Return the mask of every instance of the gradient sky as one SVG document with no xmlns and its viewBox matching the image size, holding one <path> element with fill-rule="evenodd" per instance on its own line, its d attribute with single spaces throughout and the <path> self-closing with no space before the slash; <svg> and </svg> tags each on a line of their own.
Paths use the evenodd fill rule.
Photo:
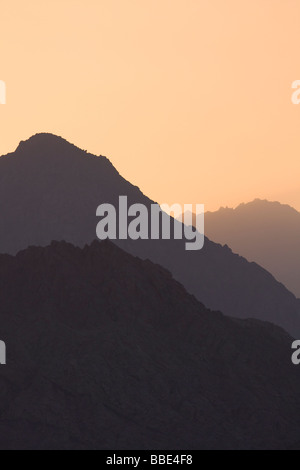
<svg viewBox="0 0 300 470">
<path fill-rule="evenodd" d="M 205 203 L 207 209 L 214 210 L 222 206 L 233 206 L 259 197 L 288 203 L 300 210 L 300 106 L 291 104 L 292 82 L 300 78 L 299 54 L 300 34 L 300 0 L 26 0 L 1 1 L 0 12 L 0 78 L 7 84 L 7 105 L 0 105 L 0 155 L 14 150 L 19 142 L 38 132 L 51 132 L 62 136 L 90 152 L 108 156 L 123 176 L 141 188 L 143 192 L 160 203 Z"/>
</svg>

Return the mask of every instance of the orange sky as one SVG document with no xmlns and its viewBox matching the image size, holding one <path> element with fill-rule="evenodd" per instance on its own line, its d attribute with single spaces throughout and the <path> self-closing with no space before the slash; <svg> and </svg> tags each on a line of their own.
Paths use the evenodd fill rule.
<svg viewBox="0 0 300 470">
<path fill-rule="evenodd" d="M 53 132 L 94 153 L 108 156 L 122 174 L 157 202 L 204 203 L 211 211 L 222 205 L 232 206 L 260 197 L 288 203 L 300 210 L 300 106 L 291 104 L 292 82 L 300 78 L 299 54 L 300 34 L 300 0 L 25 0 L 11 0 L 0 3 L 0 78 L 7 84 L 7 105 L 0 105 L 0 155 L 15 149 L 18 142 L 38 132 Z"/>
</svg>

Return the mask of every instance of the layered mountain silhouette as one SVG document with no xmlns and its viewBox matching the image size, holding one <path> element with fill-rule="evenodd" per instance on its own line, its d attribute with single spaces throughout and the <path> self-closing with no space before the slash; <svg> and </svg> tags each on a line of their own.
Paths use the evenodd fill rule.
<svg viewBox="0 0 300 470">
<path fill-rule="evenodd" d="M 254 320 L 238 320 L 208 310 L 175 281 L 169 272 L 149 261 L 143 261 L 126 253 L 110 242 L 94 242 L 81 250 L 65 242 L 55 242 L 44 248 L 30 247 L 16 256 L 0 255 L 1 338 L 6 340 L 8 353 L 7 366 L 0 367 L 0 449 L 188 449 L 292 449 L 299 438 L 300 412 L 300 379 L 297 368 L 291 364 L 291 338 L 281 328 Z"/>
<path fill-rule="evenodd" d="M 97 222 L 96 209 L 101 203 L 111 203 L 118 207 L 119 195 L 127 195 L 129 204 L 142 203 L 148 206 L 152 203 L 139 189 L 122 178 L 107 158 L 94 156 L 70 144 L 62 138 L 47 134 L 38 134 L 25 142 L 21 142 L 16 151 L 0 158 L 0 252 L 14 254 L 30 245 L 46 246 L 53 240 L 65 240 L 81 247 L 95 239 Z M 204 249 L 200 251 L 185 251 L 185 240 L 158 240 L 120 241 L 119 245 L 128 252 L 143 259 L 148 259 L 170 270 L 176 280 L 182 283 L 189 292 L 211 309 L 220 310 L 226 314 L 242 318 L 255 318 L 270 321 L 285 328 L 294 337 L 300 336 L 300 301 L 261 267 L 233 253 L 228 247 L 219 245 L 206 239 Z"/>
<path fill-rule="evenodd" d="M 255 261 L 269 271 L 281 282 L 298 297 L 300 297 L 300 213 L 288 205 L 283 205 L 277 202 L 271 202 L 258 199 L 250 203 L 240 205 L 235 209 L 223 208 L 216 212 L 207 212 L 206 217 L 206 233 L 209 238 L 217 243 L 228 244 L 234 251 L 245 257 L 250 261 Z"/>
</svg>

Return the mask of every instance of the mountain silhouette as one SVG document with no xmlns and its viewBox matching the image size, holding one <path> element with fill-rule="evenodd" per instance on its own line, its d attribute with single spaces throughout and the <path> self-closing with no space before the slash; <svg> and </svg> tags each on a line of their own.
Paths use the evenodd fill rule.
<svg viewBox="0 0 300 470">
<path fill-rule="evenodd" d="M 271 202 L 258 199 L 250 203 L 240 205 L 235 209 L 223 208 L 216 212 L 210 212 L 206 214 L 206 234 L 212 240 L 218 243 L 227 244 L 236 252 L 245 257 L 250 261 L 255 261 L 273 274 L 277 280 L 281 282 L 298 297 L 300 297 L 300 213 L 288 205 L 283 205 L 277 202 Z"/>
<path fill-rule="evenodd" d="M 78 148 L 59 137 L 49 134 L 38 134 L 27 141 L 21 142 L 16 151 L 0 158 L 0 253 L 15 254 L 31 245 L 46 246 L 53 240 L 64 240 L 80 247 L 92 242 L 96 237 L 96 208 L 103 203 L 111 203 L 118 207 L 119 195 L 127 195 L 129 204 L 142 203 L 148 206 L 153 202 L 137 188 L 122 178 L 106 157 L 96 157 Z M 189 293 L 193 294 L 209 308 L 240 318 L 256 318 L 272 322 L 283 327 L 294 337 L 300 336 L 300 301 L 261 267 L 233 253 L 228 247 L 219 245 L 206 239 L 204 248 L 200 251 L 185 251 L 185 240 L 128 240 L 118 241 L 118 245 L 130 253 L 143 259 L 149 259 L 171 271 L 175 279 L 183 284 Z"/>
<path fill-rule="evenodd" d="M 178 449 L 182 450 L 205 449 L 291 449 L 299 439 L 300 409 L 300 379 L 297 369 L 291 362 L 291 339 L 285 331 L 273 325 L 253 320 L 238 320 L 208 310 L 175 281 L 169 272 L 149 261 L 143 261 L 126 253 L 110 242 L 94 242 L 81 249 L 64 242 L 54 242 L 46 248 L 30 247 L 16 256 L 0 255 L 1 338 L 6 339 L 8 356 L 7 366 L 0 367 L 0 449 Z"/>
</svg>

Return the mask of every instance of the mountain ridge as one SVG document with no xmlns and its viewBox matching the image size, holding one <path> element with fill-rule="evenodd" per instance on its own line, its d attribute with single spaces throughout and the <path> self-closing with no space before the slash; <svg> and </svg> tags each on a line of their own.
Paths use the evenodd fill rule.
<svg viewBox="0 0 300 470">
<path fill-rule="evenodd" d="M 141 203 L 149 207 L 153 202 L 136 187 L 122 177 L 107 158 L 93 156 L 62 139 L 44 134 L 39 134 L 20 146 L 18 151 L 0 159 L 0 221 L 2 229 L 0 233 L 0 252 L 14 254 L 31 245 L 47 246 L 53 240 L 65 240 L 80 247 L 96 239 L 96 208 L 103 203 L 109 203 L 118 208 L 119 195 L 127 195 L 129 204 Z M 230 249 L 214 243 L 206 238 L 203 250 L 196 252 L 186 252 L 184 240 L 120 240 L 115 243 L 130 253 L 143 259 L 147 258 L 171 271 L 174 278 L 201 302 L 211 309 L 221 311 L 225 314 L 242 318 L 256 318 L 272 322 L 283 327 L 295 337 L 300 336 L 300 302 L 267 272 L 258 266 L 233 253 Z"/>
<path fill-rule="evenodd" d="M 243 202 L 239 204 L 235 207 L 234 208 L 226 206 L 221 206 L 218 210 L 214 211 L 207 211 L 206 214 L 211 214 L 227 210 L 231 212 L 234 211 L 247 207 L 263 204 L 267 206 L 271 205 L 275 207 L 281 207 L 287 209 L 291 212 L 295 213 L 300 214 L 300 212 L 294 207 L 289 204 L 285 204 L 280 202 L 281 201 L 258 198 L 256 198 L 251 201 L 245 203 Z"/>
</svg>

